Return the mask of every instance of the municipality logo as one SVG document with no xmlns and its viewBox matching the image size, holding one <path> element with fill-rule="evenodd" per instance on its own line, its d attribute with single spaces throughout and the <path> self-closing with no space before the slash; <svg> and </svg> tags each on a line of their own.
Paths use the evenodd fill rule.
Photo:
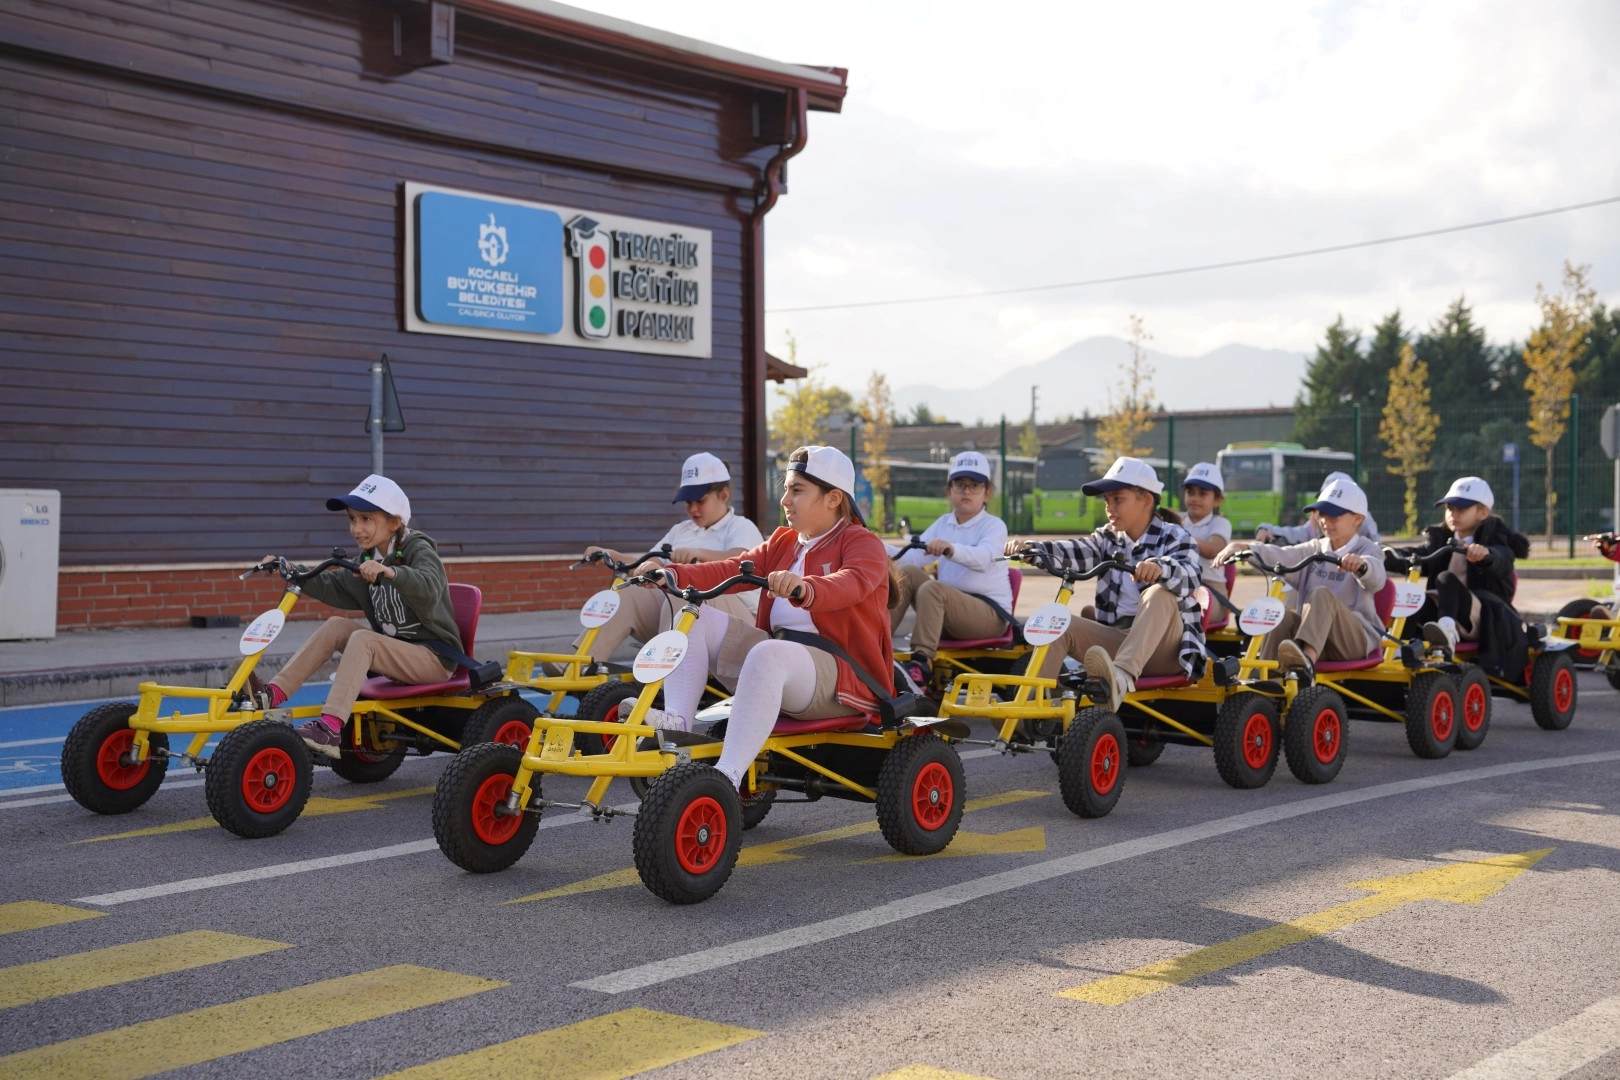
<svg viewBox="0 0 1620 1080">
<path fill-rule="evenodd" d="M 497 267 L 506 261 L 510 249 L 506 227 L 497 224 L 494 214 L 490 212 L 488 224 L 479 223 L 479 235 L 478 246 L 482 258 L 490 267 Z"/>
</svg>

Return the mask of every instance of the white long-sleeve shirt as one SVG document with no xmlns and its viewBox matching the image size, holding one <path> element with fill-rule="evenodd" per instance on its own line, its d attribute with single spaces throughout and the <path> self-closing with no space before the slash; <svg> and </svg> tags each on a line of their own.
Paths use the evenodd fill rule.
<svg viewBox="0 0 1620 1080">
<path fill-rule="evenodd" d="M 964 523 L 958 523 L 953 512 L 940 517 L 921 534 L 921 541 L 943 540 L 951 545 L 952 555 L 939 557 L 938 581 L 962 591 L 989 598 L 1010 613 L 1013 605 L 1010 581 L 1006 564 L 997 560 L 1004 552 L 1008 531 L 1005 522 L 982 508 L 979 513 Z M 919 550 L 910 550 L 899 560 L 902 564 L 923 565 L 936 557 Z M 892 555 L 898 548 L 891 545 L 887 547 Z"/>
</svg>

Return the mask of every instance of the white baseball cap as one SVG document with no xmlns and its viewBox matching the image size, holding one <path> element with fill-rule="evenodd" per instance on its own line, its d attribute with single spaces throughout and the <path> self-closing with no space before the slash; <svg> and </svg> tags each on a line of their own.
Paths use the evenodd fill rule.
<svg viewBox="0 0 1620 1080">
<path fill-rule="evenodd" d="M 379 511 L 399 517 L 407 525 L 411 516 L 410 501 L 397 483 L 381 475 L 371 474 L 364 479 L 347 495 L 328 499 L 326 505 L 331 512 L 352 509 L 363 511 Z"/>
<path fill-rule="evenodd" d="M 1494 496 L 1492 490 L 1486 481 L 1480 477 L 1468 476 L 1455 480 L 1444 497 L 1436 502 L 1435 506 L 1450 505 L 1461 509 L 1472 504 L 1480 504 L 1489 509 L 1494 508 Z"/>
<path fill-rule="evenodd" d="M 1207 462 L 1199 462 L 1192 466 L 1184 479 L 1183 486 L 1198 486 L 1219 492 L 1224 492 L 1224 478 L 1217 465 Z"/>
<path fill-rule="evenodd" d="M 1306 506 L 1305 510 L 1314 510 L 1323 515 L 1331 517 L 1347 513 L 1366 515 L 1368 507 L 1367 498 L 1361 487 L 1347 477 L 1326 482 L 1320 492 L 1316 501 Z"/>
<path fill-rule="evenodd" d="M 965 476 L 986 484 L 991 483 L 991 469 L 984 455 L 975 451 L 965 451 L 957 455 L 951 460 L 948 481 Z"/>
<path fill-rule="evenodd" d="M 1107 491 L 1130 487 L 1141 488 L 1153 494 L 1162 494 L 1163 486 L 1152 467 L 1140 459 L 1133 457 L 1119 457 L 1110 467 L 1102 478 L 1082 486 L 1083 494 L 1094 496 Z"/>
<path fill-rule="evenodd" d="M 803 448 L 808 452 L 807 461 L 790 461 L 787 467 L 789 471 L 799 472 L 845 493 L 856 518 L 861 524 L 865 523 L 855 498 L 855 468 L 849 457 L 833 446 L 811 445 Z"/>
<path fill-rule="evenodd" d="M 687 457 L 682 468 L 680 486 L 672 502 L 677 503 L 701 500 L 711 485 L 718 483 L 729 483 L 731 478 L 728 468 L 722 460 L 711 453 L 701 452 Z"/>
</svg>

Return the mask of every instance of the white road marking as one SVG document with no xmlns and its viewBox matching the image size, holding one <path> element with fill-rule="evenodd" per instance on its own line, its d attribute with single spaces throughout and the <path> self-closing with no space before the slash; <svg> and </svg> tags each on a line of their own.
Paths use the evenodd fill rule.
<svg viewBox="0 0 1620 1080">
<path fill-rule="evenodd" d="M 0 749 L 41 745 L 58 744 L 65 742 L 66 735 L 57 737 L 41 738 L 34 739 L 0 742 Z"/>
<path fill-rule="evenodd" d="M 913 895 L 867 909 L 571 983 L 575 987 L 614 995 L 865 931 L 1023 887 L 1141 856 L 1344 806 L 1502 776 L 1570 766 L 1620 761 L 1620 750 L 1483 767 L 1316 796 L 1040 862 Z"/>
<path fill-rule="evenodd" d="M 1620 1047 L 1620 995 L 1599 1001 L 1567 1020 L 1454 1074 L 1448 1080 L 1555 1080 L 1575 1071 Z"/>
<path fill-rule="evenodd" d="M 32 806 L 72 801 L 72 796 L 67 794 L 56 794 L 42 797 L 0 801 L 0 811 Z M 206 781 L 202 779 L 166 781 L 158 792 L 178 789 L 204 786 Z M 6 796 L 19 793 L 41 791 L 61 792 L 63 786 L 60 783 L 29 788 L 13 789 L 0 794 Z"/>
<path fill-rule="evenodd" d="M 101 906 L 113 906 L 145 899 L 191 892 L 404 856 L 435 850 L 437 841 L 426 839 L 344 854 L 290 862 L 78 898 L 68 902 Z M 538 828 L 545 829 L 578 824 L 595 820 L 589 813 L 580 812 L 568 816 L 543 818 Z M 635 810 L 640 804 L 632 803 L 613 808 L 622 811 Z"/>
</svg>

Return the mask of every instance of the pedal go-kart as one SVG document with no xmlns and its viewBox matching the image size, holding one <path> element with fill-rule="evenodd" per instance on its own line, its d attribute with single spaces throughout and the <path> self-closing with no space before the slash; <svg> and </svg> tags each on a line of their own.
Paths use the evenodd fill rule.
<svg viewBox="0 0 1620 1080">
<path fill-rule="evenodd" d="M 321 705 L 271 707 L 258 690 L 253 671 L 303 593 L 302 583 L 330 569 L 359 570 L 335 548 L 333 556 L 308 570 L 299 570 L 283 558 L 251 568 L 241 578 L 257 573 L 279 573 L 286 587 L 279 605 L 255 618 L 240 636 L 241 661 L 223 689 L 140 683 L 138 703 L 116 702 L 94 708 L 75 724 L 63 745 L 62 770 L 66 789 L 82 807 L 103 815 L 125 814 L 143 805 L 161 787 L 171 762 L 182 762 L 205 774 L 205 797 L 211 813 L 224 828 L 247 839 L 278 834 L 298 818 L 309 796 L 313 777 L 313 758 L 292 725 L 322 713 Z M 506 685 L 471 691 L 472 674 L 463 665 L 440 683 L 407 686 L 379 676 L 367 679 L 343 733 L 346 745 L 331 766 L 336 774 L 353 783 L 374 783 L 391 776 L 411 749 L 426 754 L 438 745 L 456 751 L 465 743 L 491 740 L 526 741 L 536 710 Z M 472 585 L 450 583 L 449 591 L 464 654 L 474 649 L 482 592 Z M 204 712 L 158 714 L 165 697 L 205 702 Z M 170 736 L 190 736 L 184 751 L 170 749 Z M 207 743 L 215 734 L 224 734 L 211 756 L 202 756 Z"/>
<path fill-rule="evenodd" d="M 1003 633 L 991 638 L 968 640 L 940 639 L 932 663 L 932 677 L 929 687 L 923 688 L 942 698 L 959 674 L 980 674 L 1013 673 L 1022 670 L 1033 648 L 1028 642 L 1021 640 L 1014 625 L 1010 623 Z M 1015 611 L 1022 584 L 1022 573 L 1017 567 L 1008 567 L 1012 601 L 1011 609 Z M 926 550 L 925 545 L 913 536 L 890 558 L 896 562 L 910 550 Z M 905 662 L 911 658 L 911 651 L 896 648 L 895 659 Z M 907 526 L 902 518 L 902 529 Z"/>
<path fill-rule="evenodd" d="M 745 780 L 746 798 L 709 763 L 721 755 L 721 735 L 660 731 L 644 722 L 665 677 L 682 661 L 700 605 L 740 585 L 768 586 L 745 561 L 741 573 L 704 592 L 690 586 L 676 593 L 683 602 L 673 628 L 648 641 L 638 653 L 633 673 L 642 688 L 623 722 L 542 718 L 524 749 L 489 743 L 464 749 L 439 778 L 433 805 L 434 834 L 443 853 L 461 869 L 483 874 L 507 869 L 529 849 L 546 808 L 584 809 L 601 820 L 632 813 L 634 862 L 645 887 L 669 903 L 701 902 L 723 887 L 737 861 L 742 832 L 764 816 L 781 791 L 798 792 L 809 802 L 828 797 L 874 803 L 883 838 L 902 854 L 925 855 L 943 851 L 957 832 L 965 799 L 965 775 L 952 743 L 929 729 L 935 721 L 896 718 L 890 725 L 876 725 L 863 716 L 808 720 L 781 717 Z M 650 781 L 640 808 L 626 812 L 603 803 L 613 779 L 640 777 Z M 585 777 L 592 782 L 580 803 L 543 799 L 541 781 L 547 775 Z M 657 584 L 662 573 L 631 578 L 628 585 Z"/>
<path fill-rule="evenodd" d="M 1609 616 L 1612 607 L 1595 598 L 1584 597 L 1565 604 L 1556 615 L 1552 634 L 1555 639 L 1575 641 L 1576 645 L 1571 659 L 1576 665 L 1603 673 L 1612 688 L 1620 689 L 1620 661 L 1615 658 L 1620 646 L 1620 621 Z M 1612 533 L 1589 534 L 1582 539 L 1598 542 L 1608 549 L 1620 542 L 1620 538 Z"/>
</svg>

